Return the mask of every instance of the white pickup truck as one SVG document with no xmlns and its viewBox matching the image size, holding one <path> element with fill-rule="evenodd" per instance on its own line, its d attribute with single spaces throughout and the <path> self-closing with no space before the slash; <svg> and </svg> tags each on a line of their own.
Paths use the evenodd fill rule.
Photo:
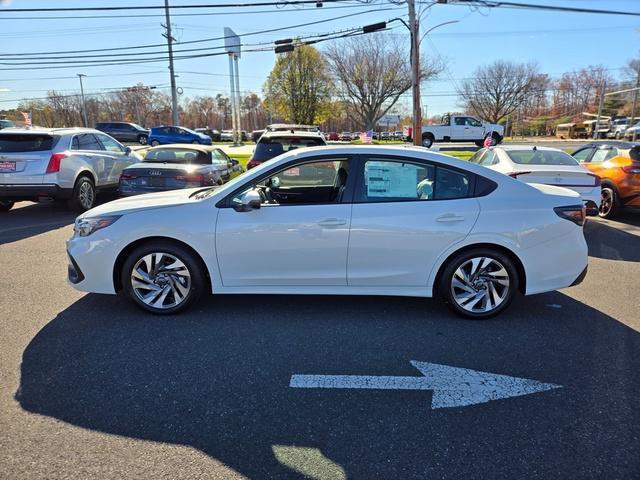
<svg viewBox="0 0 640 480">
<path fill-rule="evenodd" d="M 504 127 L 500 125 L 487 123 L 482 121 L 475 117 L 468 115 L 455 115 L 447 114 L 442 117 L 441 125 L 428 125 L 422 127 L 422 145 L 425 147 L 431 147 L 434 142 L 474 142 L 479 146 L 483 146 L 486 137 L 491 135 L 492 145 L 496 145 L 502 141 L 504 133 Z"/>
</svg>

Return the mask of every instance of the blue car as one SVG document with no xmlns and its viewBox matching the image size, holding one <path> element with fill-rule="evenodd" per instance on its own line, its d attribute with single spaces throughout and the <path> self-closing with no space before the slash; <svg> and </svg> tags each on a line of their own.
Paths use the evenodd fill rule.
<svg viewBox="0 0 640 480">
<path fill-rule="evenodd" d="M 184 127 L 171 126 L 152 127 L 148 139 L 148 143 L 152 146 L 156 146 L 162 144 L 187 143 L 209 145 L 213 144 L 211 138 L 205 134 L 199 133 Z"/>
</svg>

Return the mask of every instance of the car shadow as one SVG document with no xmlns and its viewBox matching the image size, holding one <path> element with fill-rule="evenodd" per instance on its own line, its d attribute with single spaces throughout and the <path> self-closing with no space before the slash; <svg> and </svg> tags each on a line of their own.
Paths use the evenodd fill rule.
<svg viewBox="0 0 640 480">
<path fill-rule="evenodd" d="M 73 224 L 78 213 L 71 211 L 65 202 L 45 202 L 39 203 L 19 202 L 11 211 L 0 213 L 0 245 L 14 242 L 35 236 Z M 101 194 L 98 198 L 97 205 L 111 201 L 117 198 L 115 194 Z"/>
<path fill-rule="evenodd" d="M 213 296 L 181 316 L 153 316 L 140 312 L 125 299 L 89 294 L 62 311 L 33 338 L 23 353 L 20 384 L 15 397 L 23 409 L 91 430 L 134 438 L 192 446 L 250 478 L 496 478 L 525 478 L 534 470 L 543 478 L 578 478 L 602 471 L 619 478 L 638 472 L 637 441 L 640 334 L 622 323 L 563 294 L 556 292 L 517 300 L 500 318 L 482 322 L 462 321 L 452 316 L 439 302 L 407 298 L 357 297 Z M 429 392 L 302 390 L 288 388 L 292 373 L 399 375 L 417 375 L 409 360 L 420 360 L 538 379 L 563 385 L 562 389 L 465 408 L 429 410 Z M 315 451 L 326 465 L 325 477 L 309 473 L 319 466 L 299 451 Z"/>
<path fill-rule="evenodd" d="M 640 236 L 626 231 L 599 220 L 588 220 L 584 227 L 584 232 L 588 247 L 588 253 L 590 257 L 595 257 L 603 259 L 636 262 L 640 261 Z"/>
</svg>

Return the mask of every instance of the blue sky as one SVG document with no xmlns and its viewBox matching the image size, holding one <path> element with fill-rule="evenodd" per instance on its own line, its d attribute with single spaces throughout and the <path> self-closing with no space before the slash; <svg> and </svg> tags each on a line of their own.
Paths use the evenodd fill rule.
<svg viewBox="0 0 640 480">
<path fill-rule="evenodd" d="M 640 17 L 531 11 L 514 9 L 472 9 L 466 6 L 436 5 L 424 12 L 421 25 L 422 31 L 446 21 L 455 20 L 460 22 L 438 28 L 422 43 L 423 53 L 442 56 L 447 66 L 439 79 L 423 85 L 423 102 L 429 115 L 455 110 L 458 105 L 454 93 L 460 80 L 471 76 L 475 68 L 498 59 L 538 63 L 541 71 L 555 77 L 565 72 L 596 64 L 605 65 L 617 77 L 628 58 L 640 55 Z M 3 8 L 32 8 L 119 5 L 163 5 L 162 0 L 14 0 L 4 3 L 0 0 L 0 51 L 4 53 L 42 52 L 121 47 L 162 43 L 162 17 L 132 18 L 123 13 L 109 13 L 123 18 L 83 19 L 77 16 L 102 15 L 94 12 L 74 14 L 72 18 L 50 20 L 18 19 L 24 17 L 65 16 L 59 13 L 16 14 L 2 13 Z M 387 1 L 376 0 L 374 5 L 364 5 L 355 1 L 336 6 L 326 3 L 324 7 L 256 7 L 239 9 L 203 10 L 189 16 L 177 16 L 194 11 L 175 9 L 173 15 L 174 35 L 179 42 L 222 36 L 225 25 L 240 34 L 322 20 L 320 24 L 247 37 L 243 42 L 267 42 L 292 36 L 323 33 L 360 26 L 406 15 L 406 6 L 396 7 Z M 88 67 L 13 71 L 0 71 L 0 109 L 15 107 L 18 99 L 44 97 L 47 90 L 54 89 L 73 94 L 79 90 L 77 73 L 85 74 L 85 91 L 89 94 L 133 85 L 139 82 L 168 90 L 169 77 L 166 63 L 160 62 L 136 65 Z M 176 61 L 177 83 L 188 97 L 228 93 L 228 59 L 224 56 Z M 239 64 L 241 90 L 259 92 L 275 60 L 274 52 L 244 53 Z M 534 3 L 640 12 L 640 0 L 527 0 Z M 409 42 L 406 29 L 397 23 L 387 35 L 397 35 Z M 213 0 L 171 0 L 171 4 L 213 4 Z M 221 40 L 175 48 L 191 48 L 222 45 Z M 133 14 L 162 14 L 162 10 L 147 10 Z M 407 96 L 400 101 L 407 106 L 411 99 Z M 358 14 L 342 19 L 330 19 L 349 14 Z"/>
</svg>

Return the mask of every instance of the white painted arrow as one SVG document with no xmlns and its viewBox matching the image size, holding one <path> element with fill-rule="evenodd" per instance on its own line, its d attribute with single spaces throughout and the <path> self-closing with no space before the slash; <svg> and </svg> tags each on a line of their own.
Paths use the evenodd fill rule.
<svg viewBox="0 0 640 480">
<path fill-rule="evenodd" d="M 431 409 L 468 406 L 506 398 L 515 397 L 560 388 L 560 385 L 545 383 L 533 380 L 425 362 L 411 361 L 411 364 L 421 372 L 423 376 L 372 376 L 350 375 L 292 375 L 289 386 L 295 388 L 361 389 L 433 390 Z"/>
</svg>

